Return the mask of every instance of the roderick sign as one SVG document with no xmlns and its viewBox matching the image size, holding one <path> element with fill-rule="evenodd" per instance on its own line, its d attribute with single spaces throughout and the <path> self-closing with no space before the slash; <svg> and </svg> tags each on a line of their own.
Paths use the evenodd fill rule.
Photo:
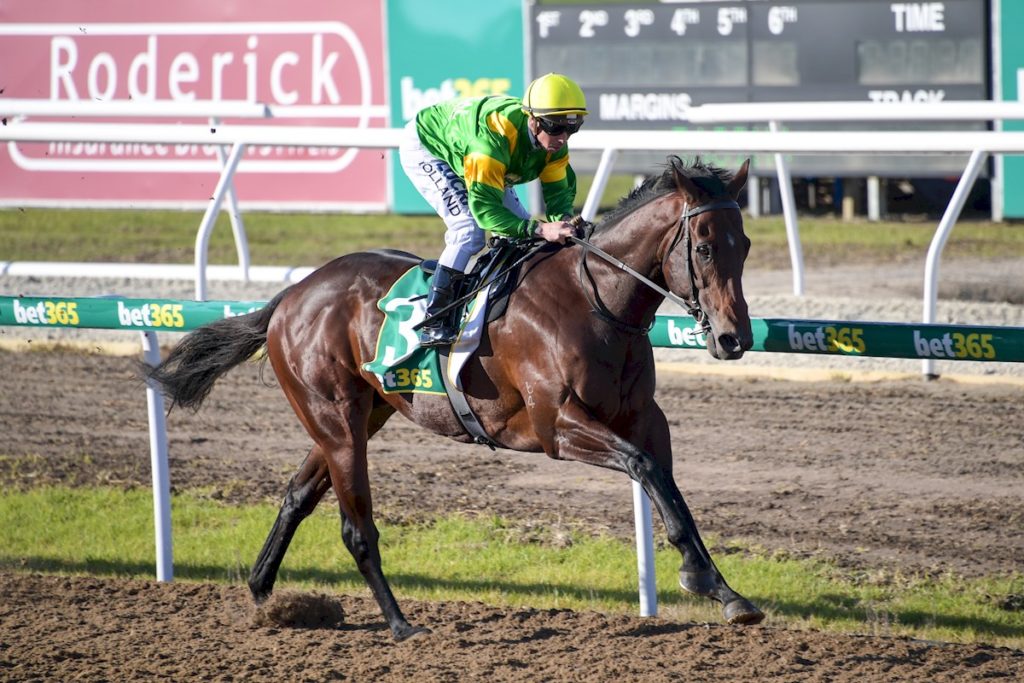
<svg viewBox="0 0 1024 683">
<path fill-rule="evenodd" d="M 246 101 L 282 105 L 314 105 L 330 118 L 310 119 L 310 124 L 381 128 L 387 125 L 382 0 L 345 4 L 323 0 L 300 0 L 284 5 L 267 1 L 206 3 L 195 0 L 159 4 L 112 1 L 88 3 L 60 0 L 44 4 L 15 0 L 0 7 L 0 64 L 4 65 L 3 97 L 71 101 Z M 52 204 L 130 206 L 204 206 L 216 182 L 219 169 L 215 148 L 191 145 L 50 144 L 7 144 L 0 153 L 0 205 Z M 380 154 L 356 149 L 260 147 L 248 150 L 234 181 L 242 206 L 250 208 L 349 208 L 384 209 L 386 202 L 386 163 Z"/>
</svg>

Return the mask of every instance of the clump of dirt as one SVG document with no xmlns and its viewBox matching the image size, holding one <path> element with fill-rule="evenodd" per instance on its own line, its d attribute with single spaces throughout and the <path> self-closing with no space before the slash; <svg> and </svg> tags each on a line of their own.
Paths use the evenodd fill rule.
<svg viewBox="0 0 1024 683">
<path fill-rule="evenodd" d="M 338 629 L 344 625 L 344 608 L 337 598 L 321 593 L 305 593 L 293 591 L 277 591 L 265 602 L 255 608 L 252 621 L 256 627 L 270 627 L 275 626 L 312 629 Z"/>
</svg>

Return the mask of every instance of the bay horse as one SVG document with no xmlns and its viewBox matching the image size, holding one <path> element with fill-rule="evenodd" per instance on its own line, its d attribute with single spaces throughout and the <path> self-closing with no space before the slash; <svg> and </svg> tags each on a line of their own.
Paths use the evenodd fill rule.
<svg viewBox="0 0 1024 683">
<path fill-rule="evenodd" d="M 720 601 L 728 623 L 760 623 L 764 614 L 727 584 L 706 549 L 673 475 L 669 422 L 655 400 L 655 363 L 647 332 L 665 295 L 685 301 L 705 328 L 708 352 L 719 360 L 739 359 L 752 345 L 751 325 L 740 279 L 750 246 L 736 199 L 747 179 L 749 160 L 733 175 L 697 160 L 689 166 L 672 156 L 665 170 L 636 189 L 593 230 L 589 242 L 553 246 L 525 261 L 504 315 L 488 325 L 479 349 L 462 370 L 463 390 L 487 434 L 501 447 L 587 463 L 623 472 L 642 486 L 663 518 L 669 542 L 681 552 L 680 585 L 687 591 Z M 348 254 L 332 261 L 283 291 L 257 312 L 213 322 L 186 335 L 162 363 L 147 372 L 174 404 L 197 410 L 220 376 L 264 348 L 284 393 L 315 445 L 289 484 L 279 513 L 247 582 L 257 604 L 270 597 L 281 562 L 298 526 L 332 486 L 340 508 L 343 541 L 379 605 L 396 641 L 429 630 L 411 625 L 401 611 L 382 570 L 367 467 L 367 442 L 396 411 L 424 429 L 464 442 L 472 441 L 445 396 L 409 393 L 384 393 L 376 376 L 362 368 L 373 357 L 382 315 L 376 304 L 395 281 L 422 260 L 405 252 L 383 250 Z"/>
</svg>

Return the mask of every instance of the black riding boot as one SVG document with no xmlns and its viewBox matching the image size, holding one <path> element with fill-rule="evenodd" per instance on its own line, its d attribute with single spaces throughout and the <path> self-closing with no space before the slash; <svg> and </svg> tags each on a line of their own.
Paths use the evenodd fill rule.
<svg viewBox="0 0 1024 683">
<path fill-rule="evenodd" d="M 460 295 L 465 275 L 459 271 L 438 265 L 432 277 L 427 303 L 426 316 L 430 318 L 449 305 Z M 456 341 L 458 334 L 458 317 L 461 307 L 455 306 L 450 310 L 427 322 L 420 330 L 420 345 L 426 347 L 452 344 Z"/>
</svg>

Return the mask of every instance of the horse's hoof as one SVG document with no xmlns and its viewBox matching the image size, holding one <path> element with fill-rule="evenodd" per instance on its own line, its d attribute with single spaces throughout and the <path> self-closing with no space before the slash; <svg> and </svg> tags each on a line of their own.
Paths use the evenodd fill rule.
<svg viewBox="0 0 1024 683">
<path fill-rule="evenodd" d="M 396 642 L 401 642 L 413 637 L 431 633 L 431 629 L 424 627 L 415 627 L 407 624 L 406 626 L 397 630 L 393 631 L 393 637 Z"/>
<path fill-rule="evenodd" d="M 724 617 L 729 624 L 738 625 L 754 625 L 759 623 L 764 619 L 765 615 L 747 599 L 743 598 L 739 598 L 730 602 L 724 606 L 723 611 Z"/>
</svg>

